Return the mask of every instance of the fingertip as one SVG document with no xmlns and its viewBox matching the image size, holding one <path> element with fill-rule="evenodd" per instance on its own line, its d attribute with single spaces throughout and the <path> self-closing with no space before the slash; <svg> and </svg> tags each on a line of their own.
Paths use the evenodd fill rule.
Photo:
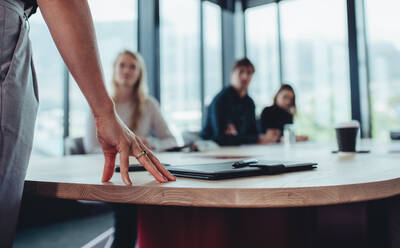
<svg viewBox="0 0 400 248">
<path fill-rule="evenodd" d="M 132 185 L 132 182 L 129 176 L 129 174 L 128 170 L 125 170 L 124 168 L 124 170 L 121 174 L 122 179 L 125 184 L 128 185 Z"/>
<path fill-rule="evenodd" d="M 161 163 L 156 156 L 154 156 L 149 150 L 148 155 L 150 160 L 161 175 L 161 176 L 166 180 L 162 182 L 175 181 L 176 179 Z"/>
<path fill-rule="evenodd" d="M 128 186 L 132 185 L 132 183 L 129 177 L 128 175 L 128 177 L 124 177 L 122 178 L 124 183 Z"/>
<path fill-rule="evenodd" d="M 169 181 L 163 176 L 162 175 L 158 177 L 154 175 L 152 176 L 160 183 L 165 183 Z"/>
<path fill-rule="evenodd" d="M 176 181 L 176 177 L 169 173 L 168 172 L 167 176 L 166 176 L 169 181 Z"/>
<path fill-rule="evenodd" d="M 129 177 L 129 148 L 128 150 L 126 146 L 120 149 L 120 170 L 122 179 L 125 184 L 129 186 L 130 185 L 132 185 L 132 183 Z"/>
<path fill-rule="evenodd" d="M 106 165 L 103 171 L 102 180 L 102 182 L 107 182 L 112 178 L 113 174 L 113 168 L 111 168 L 107 166 Z"/>
<path fill-rule="evenodd" d="M 129 176 L 129 174 L 127 177 L 128 185 L 132 185 L 132 182 Z"/>
</svg>

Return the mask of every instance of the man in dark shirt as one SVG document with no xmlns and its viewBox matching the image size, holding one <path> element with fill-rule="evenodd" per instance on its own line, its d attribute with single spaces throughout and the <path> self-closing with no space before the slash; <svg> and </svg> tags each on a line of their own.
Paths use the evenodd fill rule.
<svg viewBox="0 0 400 248">
<path fill-rule="evenodd" d="M 234 64 L 231 75 L 231 86 L 224 89 L 215 97 L 209 107 L 206 121 L 200 136 L 204 139 L 211 139 L 221 145 L 236 145 L 262 143 L 269 143 L 277 139 L 278 135 L 274 129 L 261 136 L 258 133 L 255 114 L 255 105 L 252 99 L 248 96 L 247 92 L 253 75 L 255 71 L 254 65 L 247 58 L 243 58 Z"/>
</svg>

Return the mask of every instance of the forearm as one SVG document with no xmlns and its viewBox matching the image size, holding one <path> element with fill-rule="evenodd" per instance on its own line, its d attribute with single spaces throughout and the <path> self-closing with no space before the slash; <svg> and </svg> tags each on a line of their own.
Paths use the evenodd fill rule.
<svg viewBox="0 0 400 248">
<path fill-rule="evenodd" d="M 38 0 L 39 7 L 52 35 L 57 47 L 65 62 L 75 79 L 88 102 L 95 116 L 107 115 L 114 112 L 114 106 L 112 101 L 106 90 L 100 61 L 92 19 L 88 5 L 86 0 Z"/>
</svg>

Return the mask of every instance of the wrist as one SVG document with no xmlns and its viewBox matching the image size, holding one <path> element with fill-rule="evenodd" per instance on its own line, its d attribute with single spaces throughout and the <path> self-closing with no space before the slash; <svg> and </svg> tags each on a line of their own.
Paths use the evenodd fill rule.
<svg viewBox="0 0 400 248">
<path fill-rule="evenodd" d="M 96 119 L 102 118 L 102 119 L 110 117 L 115 115 L 115 106 L 113 101 L 109 98 L 108 98 L 99 105 L 98 104 L 92 107 L 92 111 L 95 118 Z"/>
</svg>

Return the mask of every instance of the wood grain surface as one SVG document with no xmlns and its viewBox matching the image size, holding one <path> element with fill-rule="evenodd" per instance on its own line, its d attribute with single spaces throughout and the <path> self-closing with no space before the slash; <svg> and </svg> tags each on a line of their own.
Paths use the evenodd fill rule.
<svg viewBox="0 0 400 248">
<path fill-rule="evenodd" d="M 319 167 L 312 171 L 306 171 L 269 176 L 262 176 L 215 181 L 179 178 L 174 182 L 159 185 L 148 172 L 132 172 L 133 186 L 125 186 L 117 172 L 109 183 L 101 183 L 101 177 L 103 166 L 103 159 L 101 155 L 76 156 L 45 159 L 36 158 L 31 161 L 28 169 L 25 186 L 25 193 L 51 197 L 126 203 L 159 205 L 239 208 L 288 207 L 317 206 L 358 202 L 385 198 L 400 194 L 400 153 L 390 152 L 398 150 L 399 144 L 395 143 L 385 145 L 369 143 L 364 146 L 372 151 L 368 154 L 332 154 L 335 145 L 310 143 L 298 144 L 287 147 L 280 145 L 229 147 L 214 151 L 202 153 L 161 153 L 157 155 L 162 162 L 174 165 L 180 165 L 235 160 L 239 157 L 252 157 L 260 159 L 317 162 Z"/>
</svg>

